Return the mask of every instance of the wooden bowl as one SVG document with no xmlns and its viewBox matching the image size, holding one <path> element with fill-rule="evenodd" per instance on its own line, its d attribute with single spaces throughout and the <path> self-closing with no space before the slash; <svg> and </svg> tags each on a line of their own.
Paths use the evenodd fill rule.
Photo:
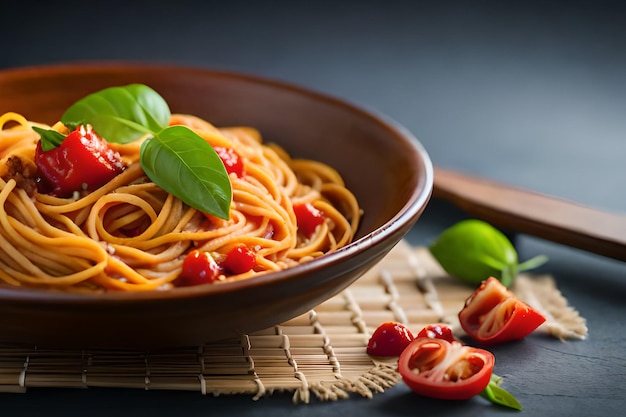
<svg viewBox="0 0 626 417">
<path fill-rule="evenodd" d="M 324 161 L 337 169 L 358 199 L 365 213 L 355 241 L 343 249 L 297 267 L 238 282 L 143 293 L 72 294 L 5 286 L 0 287 L 0 343 L 72 348 L 114 347 L 155 348 L 194 346 L 217 340 L 236 337 L 280 323 L 304 313 L 343 290 L 379 261 L 412 227 L 425 208 L 432 192 L 433 172 L 429 157 L 419 142 L 406 130 L 392 121 L 339 99 L 285 83 L 243 74 L 161 65 L 106 62 L 21 68 L 0 71 L 0 114 L 9 111 L 19 112 L 30 120 L 53 124 L 74 101 L 92 92 L 110 86 L 141 83 L 151 86 L 165 98 L 173 112 L 196 114 L 218 126 L 247 125 L 258 128 L 265 139 L 279 143 L 294 156 Z"/>
</svg>

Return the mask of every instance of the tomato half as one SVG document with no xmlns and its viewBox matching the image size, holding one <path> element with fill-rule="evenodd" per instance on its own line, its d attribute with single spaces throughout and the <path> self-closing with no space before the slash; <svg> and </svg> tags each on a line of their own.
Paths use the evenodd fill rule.
<svg viewBox="0 0 626 417">
<path fill-rule="evenodd" d="M 491 277 L 481 283 L 479 287 L 467 300 L 464 307 L 459 314 L 460 324 L 467 334 L 474 339 L 485 344 L 493 344 L 522 339 L 532 332 L 546 320 L 544 316 L 519 299 L 498 280 Z"/>
<path fill-rule="evenodd" d="M 398 369 L 404 382 L 416 393 L 423 396 L 440 399 L 453 400 L 465 400 L 481 393 L 489 383 L 495 362 L 495 358 L 493 354 L 485 350 L 464 345 L 459 342 L 449 342 L 445 340 L 425 337 L 418 337 L 411 342 L 398 358 Z"/>
</svg>

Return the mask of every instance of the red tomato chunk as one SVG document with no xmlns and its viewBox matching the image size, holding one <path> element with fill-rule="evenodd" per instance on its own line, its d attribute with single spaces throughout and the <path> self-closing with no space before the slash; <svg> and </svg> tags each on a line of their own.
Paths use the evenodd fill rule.
<svg viewBox="0 0 626 417">
<path fill-rule="evenodd" d="M 35 157 L 35 161 L 41 176 L 41 192 L 49 192 L 54 195 L 66 198 L 76 191 L 92 191 L 104 185 L 124 170 L 124 165 L 119 154 L 111 149 L 105 140 L 100 137 L 92 129 L 90 125 L 76 127 L 62 142 L 60 146 L 44 152 L 40 141 L 38 142 Z"/>
<path fill-rule="evenodd" d="M 454 336 L 451 328 L 446 324 L 440 323 L 435 324 L 431 324 L 425 327 L 418 333 L 417 337 L 426 337 L 431 338 L 442 339 L 447 341 L 452 342 L 456 340 Z"/>
<path fill-rule="evenodd" d="M 232 148 L 218 147 L 217 146 L 213 148 L 222 161 L 228 174 L 234 173 L 237 177 L 242 178 L 244 169 L 242 160 L 238 153 Z"/>
<path fill-rule="evenodd" d="M 254 252 L 249 249 L 245 244 L 238 244 L 229 251 L 221 264 L 226 273 L 230 275 L 236 275 L 245 273 L 253 269 L 256 265 L 256 257 Z"/>
<path fill-rule="evenodd" d="M 317 227 L 323 223 L 325 217 L 323 212 L 314 207 L 311 203 L 304 203 L 300 204 L 295 204 L 293 207 L 296 216 L 298 229 L 306 238 L 310 238 L 314 234 Z"/>
<path fill-rule="evenodd" d="M 212 283 L 218 280 L 221 274 L 221 270 L 218 264 L 208 252 L 197 250 L 193 250 L 185 257 L 181 273 L 177 280 L 177 284 L 181 286 L 191 286 L 203 284 Z"/>
</svg>

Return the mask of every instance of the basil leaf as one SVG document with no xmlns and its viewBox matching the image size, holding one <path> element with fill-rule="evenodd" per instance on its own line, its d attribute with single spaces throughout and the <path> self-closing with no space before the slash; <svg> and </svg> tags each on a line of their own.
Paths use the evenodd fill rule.
<svg viewBox="0 0 626 417">
<path fill-rule="evenodd" d="M 203 212 L 225 219 L 229 218 L 230 206 L 232 195 L 231 183 L 223 163 L 210 144 L 186 127 L 182 126 L 172 126 L 164 129 L 154 136 L 143 143 L 140 150 L 140 160 L 143 170 L 153 182 L 169 193 L 177 197 L 189 205 Z"/>
<path fill-rule="evenodd" d="M 62 134 L 52 129 L 44 129 L 34 126 L 33 125 L 32 129 L 39 134 L 43 151 L 48 151 L 55 148 L 59 146 L 66 137 Z"/>
<path fill-rule="evenodd" d="M 492 275 L 501 281 L 504 286 L 509 287 L 520 270 L 521 265 L 525 270 L 539 265 L 548 259 L 544 257 L 536 257 L 518 266 L 518 255 L 513 245 L 507 237 L 497 229 L 486 222 L 475 219 L 461 221 L 442 232 L 436 240 L 429 246 L 429 250 L 445 271 L 461 280 L 471 284 L 478 284 Z"/>
<path fill-rule="evenodd" d="M 91 94 L 78 101 L 68 108 L 61 118 L 62 122 L 71 129 L 80 124 L 87 123 L 91 124 L 98 133 L 109 142 L 122 143 L 128 143 L 136 140 L 148 133 L 154 134 L 168 125 L 171 113 L 165 100 L 154 90 L 144 84 L 131 84 L 124 86 L 107 88 Z"/>
<path fill-rule="evenodd" d="M 488 385 L 481 393 L 480 395 L 493 403 L 518 410 L 522 411 L 522 406 L 514 396 L 504 389 L 500 387 L 498 382 L 493 381 L 493 379 Z"/>
<path fill-rule="evenodd" d="M 503 377 L 497 375 L 493 373 L 492 373 L 490 377 L 490 384 L 494 384 L 500 386 L 504 380 Z"/>
</svg>

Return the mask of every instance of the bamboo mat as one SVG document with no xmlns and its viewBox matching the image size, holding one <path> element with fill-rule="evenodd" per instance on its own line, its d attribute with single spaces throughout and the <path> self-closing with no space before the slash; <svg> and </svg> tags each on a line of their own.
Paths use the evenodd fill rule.
<svg viewBox="0 0 626 417">
<path fill-rule="evenodd" d="M 395 385 L 400 379 L 395 368 L 395 359 L 374 358 L 367 355 L 365 349 L 371 332 L 384 321 L 404 322 L 415 333 L 427 324 L 441 322 L 449 323 L 458 335 L 463 334 L 456 316 L 473 289 L 446 275 L 424 247 L 415 248 L 402 241 L 380 263 L 350 287 L 308 313 L 276 326 L 233 340 L 196 347 L 166 351 L 100 350 L 51 350 L 39 347 L 28 349 L 0 345 L 0 392 L 24 392 L 30 387 L 59 387 L 70 388 L 109 387 L 157 390 L 187 390 L 213 395 L 245 394 L 257 399 L 278 391 L 291 392 L 295 403 L 308 403 L 313 397 L 323 400 L 335 400 L 348 397 L 353 392 L 368 398 Z M 513 291 L 549 318 L 540 330 L 552 336 L 564 339 L 585 339 L 587 332 L 585 321 L 559 292 L 550 276 L 539 277 L 525 275 L 518 277 Z"/>
</svg>

